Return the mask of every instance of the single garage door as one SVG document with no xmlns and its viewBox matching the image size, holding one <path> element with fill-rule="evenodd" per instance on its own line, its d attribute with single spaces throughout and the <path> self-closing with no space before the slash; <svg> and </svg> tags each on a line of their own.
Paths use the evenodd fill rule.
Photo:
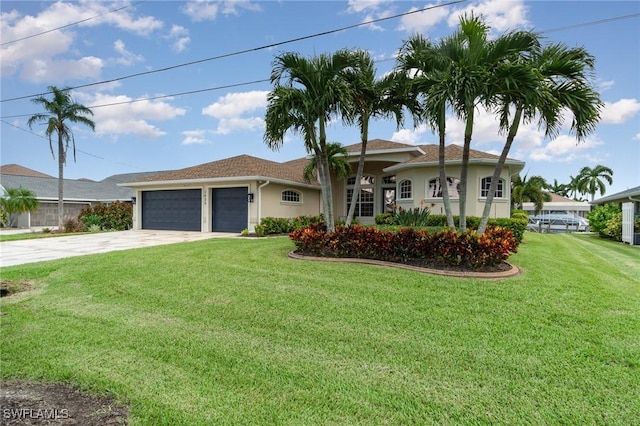
<svg viewBox="0 0 640 426">
<path fill-rule="evenodd" d="M 142 229 L 168 230 L 193 231 L 201 231 L 201 189 L 188 189 L 186 190 L 176 190 L 146 191 L 142 192 Z"/>
<path fill-rule="evenodd" d="M 237 188 L 214 188 L 212 191 L 212 214 L 213 220 L 212 227 L 214 232 L 240 232 L 248 226 L 248 187 L 239 187 Z"/>
</svg>

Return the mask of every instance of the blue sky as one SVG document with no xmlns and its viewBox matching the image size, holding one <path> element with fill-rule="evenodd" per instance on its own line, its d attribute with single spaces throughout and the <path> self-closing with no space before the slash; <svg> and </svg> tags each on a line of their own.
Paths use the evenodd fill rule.
<svg viewBox="0 0 640 426">
<path fill-rule="evenodd" d="M 300 138 L 289 134 L 281 151 L 270 151 L 263 142 L 266 95 L 271 87 L 268 80 L 274 55 L 291 50 L 307 56 L 348 48 L 367 49 L 377 61 L 380 76 L 394 67 L 394 56 L 404 40 L 417 32 L 436 39 L 454 32 L 460 13 L 471 11 L 484 17 L 496 35 L 512 29 L 530 29 L 544 33 L 547 42 L 563 42 L 570 46 L 583 46 L 597 58 L 594 82 L 606 104 L 596 131 L 580 144 L 567 131 L 572 118 L 566 117 L 567 127 L 553 140 L 547 139 L 534 125 L 522 127 L 509 156 L 526 162 L 525 173 L 565 183 L 584 166 L 605 165 L 614 170 L 614 182 L 607 194 L 640 185 L 640 1 L 529 1 L 507 0 L 466 1 L 449 5 L 444 2 L 363 0 L 359 1 L 140 1 L 96 2 L 2 1 L 1 6 L 1 164 L 17 163 L 57 177 L 57 161 L 52 159 L 41 125 L 30 131 L 26 123 L 29 115 L 41 111 L 28 100 L 51 85 L 76 87 L 248 50 L 244 53 L 72 90 L 74 100 L 93 108 L 96 133 L 82 127 L 73 128 L 78 152 L 76 163 L 69 157 L 64 177 L 100 180 L 112 174 L 182 168 L 244 153 L 281 162 L 306 155 Z M 371 125 L 370 137 L 417 144 L 437 143 L 437 137 L 424 127 L 415 127 L 409 118 L 400 130 L 393 122 L 377 121 Z M 498 134 L 495 118 L 479 111 L 471 147 L 488 152 L 500 152 L 504 138 Z M 427 11 L 263 49 L 257 48 L 431 6 Z M 329 139 L 346 145 L 359 142 L 358 129 L 334 122 L 328 130 Z M 462 125 L 451 116 L 448 125 L 448 143 L 462 144 Z M 193 91 L 200 93 L 151 99 Z"/>
</svg>

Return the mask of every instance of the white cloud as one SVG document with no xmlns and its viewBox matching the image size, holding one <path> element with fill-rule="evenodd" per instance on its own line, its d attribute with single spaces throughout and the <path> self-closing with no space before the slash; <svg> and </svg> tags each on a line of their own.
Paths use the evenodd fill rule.
<svg viewBox="0 0 640 426">
<path fill-rule="evenodd" d="M 602 93 L 608 90 L 614 86 L 616 81 L 612 80 L 605 81 L 600 79 L 597 83 L 598 91 Z"/>
<path fill-rule="evenodd" d="M 197 0 L 188 2 L 183 8 L 183 12 L 194 21 L 197 22 L 209 20 L 214 21 L 219 13 L 226 15 L 238 15 L 240 10 L 257 11 L 261 10 L 260 4 L 246 0 L 211 1 L 207 0 Z"/>
<path fill-rule="evenodd" d="M 63 29 L 50 32 L 44 37 L 33 37 L 7 44 L 0 48 L 1 61 L 0 72 L 4 75 L 11 75 L 20 72 L 23 78 L 36 82 L 48 81 L 55 82 L 71 78 L 95 78 L 99 59 L 91 56 L 77 58 L 82 55 L 74 51 L 75 58 L 59 59 L 60 55 L 70 52 L 77 35 L 73 29 L 108 24 L 141 35 L 147 35 L 162 26 L 162 22 L 152 17 L 134 17 L 135 8 L 128 8 L 117 12 L 107 13 L 114 8 L 112 3 L 82 1 L 78 2 L 55 2 L 35 16 L 27 15 L 23 16 L 15 11 L 1 13 L 0 32 L 3 42 L 22 39 L 29 36 L 90 18 L 92 19 L 80 23 L 72 29 Z"/>
<path fill-rule="evenodd" d="M 633 140 L 640 140 L 640 133 L 637 133 L 633 138 Z"/>
<path fill-rule="evenodd" d="M 230 93 L 219 98 L 218 101 L 202 109 L 202 114 L 212 117 L 219 120 L 216 133 L 223 134 L 228 134 L 237 130 L 247 130 L 252 131 L 264 127 L 263 113 L 255 117 L 255 111 L 265 109 L 267 104 L 267 91 L 251 91 L 247 92 Z"/>
<path fill-rule="evenodd" d="M 264 128 L 264 119 L 260 117 L 253 117 L 247 118 L 236 117 L 232 118 L 228 118 L 220 119 L 217 129 L 215 131 L 216 134 L 221 134 L 226 135 L 238 131 L 251 131 L 258 130 Z"/>
<path fill-rule="evenodd" d="M 183 131 L 182 133 L 184 137 L 183 141 L 180 143 L 183 145 L 206 144 L 211 143 L 211 141 L 207 139 L 207 135 L 211 131 L 200 129 L 192 130 Z"/>
<path fill-rule="evenodd" d="M 189 30 L 183 26 L 177 25 L 173 25 L 169 34 L 165 38 L 172 41 L 172 49 L 178 53 L 184 51 L 187 47 L 191 40 L 189 36 Z"/>
<path fill-rule="evenodd" d="M 144 56 L 135 54 L 127 50 L 125 45 L 122 40 L 119 39 L 114 42 L 114 50 L 122 56 L 116 59 L 116 62 L 122 65 L 126 66 L 130 66 L 138 62 L 144 61 Z"/>
<path fill-rule="evenodd" d="M 446 19 L 449 15 L 449 9 L 446 7 L 439 7 L 424 11 L 403 16 L 398 29 L 409 33 L 413 33 L 417 32 L 422 33 L 426 32 L 435 25 Z M 408 11 L 415 11 L 422 8 L 413 7 Z M 430 7 L 435 6 L 438 4 L 429 4 L 424 7 Z"/>
<path fill-rule="evenodd" d="M 151 101 L 147 100 L 131 103 L 135 99 L 125 95 L 109 95 L 102 93 L 97 93 L 93 95 L 78 93 L 77 96 L 81 103 L 88 106 L 95 105 L 101 105 L 118 103 L 118 105 L 96 108 L 91 108 L 94 113 L 93 119 L 96 124 L 96 134 L 101 135 L 112 135 L 129 134 L 149 139 L 161 136 L 167 133 L 150 123 L 147 120 L 162 121 L 167 121 L 183 115 L 187 112 L 182 108 L 175 107 L 167 103 L 167 99 Z"/>
<path fill-rule="evenodd" d="M 26 80 L 32 82 L 40 83 L 44 82 L 49 83 L 58 83 L 72 79 L 98 78 L 105 63 L 99 58 L 90 56 L 75 60 L 56 60 L 49 58 L 45 58 L 41 59 L 35 58 L 24 64 L 21 73 L 21 77 Z"/>
<path fill-rule="evenodd" d="M 347 13 L 364 14 L 364 16 L 361 22 L 367 22 L 388 17 L 394 15 L 393 3 L 388 0 L 350 0 L 348 3 Z M 367 26 L 368 29 L 373 30 L 383 31 L 385 28 L 373 23 Z"/>
<path fill-rule="evenodd" d="M 401 129 L 393 133 L 391 140 L 401 143 L 412 144 L 417 144 L 421 141 L 423 134 L 431 130 L 425 125 L 420 125 L 412 129 Z"/>
<path fill-rule="evenodd" d="M 203 109 L 203 114 L 211 116 L 215 118 L 228 118 L 235 117 L 254 110 L 266 108 L 268 91 L 250 91 L 246 92 L 230 93 L 219 98 L 218 101 Z"/>
<path fill-rule="evenodd" d="M 529 157 L 533 160 L 537 161 L 558 162 L 569 162 L 581 158 L 593 159 L 590 153 L 591 149 L 604 144 L 601 140 L 596 137 L 588 137 L 583 141 L 578 143 L 574 137 L 567 135 L 561 135 L 542 146 L 531 151 Z"/>
<path fill-rule="evenodd" d="M 350 13 L 360 13 L 366 11 L 376 11 L 383 5 L 390 4 L 389 0 L 348 0 L 348 7 L 347 11 Z"/>
<path fill-rule="evenodd" d="M 605 102 L 605 106 L 601 112 L 601 123 L 606 124 L 621 124 L 634 117 L 640 110 L 640 102 L 636 99 L 620 99 L 619 101 L 611 103 L 609 102 Z"/>
<path fill-rule="evenodd" d="M 524 0 L 488 0 L 473 3 L 461 9 L 457 9 L 448 19 L 448 23 L 450 27 L 454 27 L 458 26 L 460 16 L 467 14 L 468 17 L 472 13 L 476 16 L 481 16 L 493 31 L 502 32 L 519 28 L 526 28 L 532 26 L 527 18 L 528 8 L 524 4 Z"/>
</svg>

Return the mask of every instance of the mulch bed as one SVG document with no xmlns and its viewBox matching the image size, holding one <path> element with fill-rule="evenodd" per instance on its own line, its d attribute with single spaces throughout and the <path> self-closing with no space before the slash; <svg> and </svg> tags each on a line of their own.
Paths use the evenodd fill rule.
<svg viewBox="0 0 640 426">
<path fill-rule="evenodd" d="M 496 265 L 475 269 L 460 265 L 456 266 L 449 265 L 442 262 L 428 261 L 420 259 L 414 259 L 403 263 L 376 260 L 370 259 L 348 258 L 320 257 L 307 255 L 298 251 L 293 251 L 289 253 L 289 257 L 296 259 L 302 259 L 323 261 L 360 263 L 399 268 L 412 270 L 437 275 L 466 278 L 475 278 L 494 279 L 512 277 L 520 274 L 520 268 L 507 262 L 502 262 Z"/>
</svg>

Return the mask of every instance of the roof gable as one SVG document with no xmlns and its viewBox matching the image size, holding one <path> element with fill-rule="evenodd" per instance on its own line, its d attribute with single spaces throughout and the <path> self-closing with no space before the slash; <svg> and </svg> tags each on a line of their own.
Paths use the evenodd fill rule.
<svg viewBox="0 0 640 426">
<path fill-rule="evenodd" d="M 303 178 L 303 169 L 308 160 L 304 158 L 291 161 L 284 163 L 280 163 L 247 155 L 241 155 L 219 160 L 178 170 L 171 171 L 140 178 L 131 183 L 176 181 L 185 180 L 198 180 L 224 178 L 263 177 L 307 184 Z"/>
<path fill-rule="evenodd" d="M 0 166 L 0 174 L 8 175 L 25 176 L 38 177 L 53 178 L 53 176 L 16 164 L 9 164 Z"/>
</svg>

